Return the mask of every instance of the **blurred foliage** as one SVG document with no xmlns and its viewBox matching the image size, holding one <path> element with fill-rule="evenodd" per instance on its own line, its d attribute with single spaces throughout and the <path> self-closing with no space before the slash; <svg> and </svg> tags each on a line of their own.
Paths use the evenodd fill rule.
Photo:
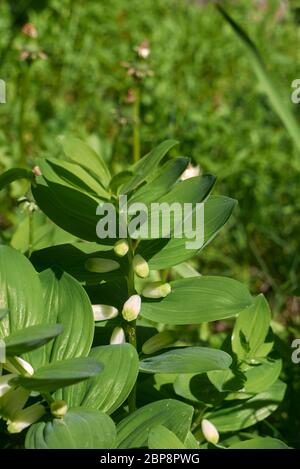
<svg viewBox="0 0 300 469">
<path fill-rule="evenodd" d="M 192 157 L 194 164 L 199 164 L 202 171 L 218 175 L 216 191 L 237 198 L 239 205 L 229 225 L 199 258 L 197 268 L 203 273 L 229 275 L 247 283 L 255 293 L 264 292 L 271 302 L 273 310 L 287 328 L 279 332 L 288 344 L 291 336 L 299 336 L 299 300 L 293 295 L 299 294 L 299 237 L 300 215 L 299 179 L 300 156 L 283 125 L 260 88 L 243 47 L 211 2 L 179 0 L 117 0 L 113 2 L 92 0 L 4 1 L 0 5 L 0 74 L 7 84 L 7 103 L 0 106 L 0 171 L 19 165 L 34 167 L 37 156 L 60 156 L 59 135 L 72 134 L 84 139 L 99 149 L 113 171 L 119 171 L 132 161 L 134 107 L 131 96 L 137 85 L 141 93 L 141 145 L 143 154 L 160 142 L 168 138 L 181 139 L 178 154 Z M 298 44 L 300 19 L 298 3 L 281 0 L 230 0 L 222 3 L 256 43 L 274 80 L 289 100 L 292 80 L 297 79 L 299 51 Z M 24 215 L 16 200 L 26 192 L 25 184 L 17 182 L 0 195 L 0 239 L 9 240 Z M 151 52 L 146 64 L 152 72 L 138 84 L 128 73 L 128 67 L 137 62 L 135 48 L 145 40 L 149 41 Z M 27 22 L 32 23 L 38 33 L 37 38 L 23 33 L 22 26 Z M 293 105 L 295 115 L 299 118 L 300 106 Z"/>
</svg>

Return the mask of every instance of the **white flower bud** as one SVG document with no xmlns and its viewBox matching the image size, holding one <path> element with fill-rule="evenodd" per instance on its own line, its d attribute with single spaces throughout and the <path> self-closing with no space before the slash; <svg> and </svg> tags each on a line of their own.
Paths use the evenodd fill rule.
<svg viewBox="0 0 300 469">
<path fill-rule="evenodd" d="M 50 410 L 52 415 L 57 418 L 63 418 L 66 413 L 67 413 L 68 409 L 68 407 L 65 401 L 61 400 L 57 400 L 57 401 L 52 402 L 50 406 Z"/>
<path fill-rule="evenodd" d="M 191 164 L 189 164 L 185 171 L 182 174 L 180 178 L 182 181 L 194 177 L 199 176 L 201 171 L 200 168 L 200 166 L 194 166 Z"/>
<path fill-rule="evenodd" d="M 12 389 L 13 389 L 14 385 L 11 385 L 9 382 L 11 379 L 17 376 L 16 374 L 6 374 L 8 375 L 1 376 L 0 379 L 0 397 L 2 397 L 7 392 Z"/>
<path fill-rule="evenodd" d="M 110 341 L 110 343 L 111 345 L 122 344 L 126 342 L 125 335 L 124 331 L 122 327 L 114 327 Z"/>
<path fill-rule="evenodd" d="M 96 273 L 105 273 L 113 271 L 119 269 L 120 265 L 117 261 L 111 259 L 103 258 L 90 258 L 85 262 L 85 267 L 88 271 Z"/>
<path fill-rule="evenodd" d="M 144 278 L 148 277 L 149 275 L 149 266 L 147 262 L 141 255 L 138 254 L 134 256 L 133 261 L 133 267 L 134 271 L 139 277 Z"/>
<path fill-rule="evenodd" d="M 165 283 L 161 282 L 157 281 L 159 282 L 153 282 L 146 285 L 142 291 L 142 295 L 147 298 L 157 299 L 158 298 L 166 297 L 171 291 L 171 287 L 169 283 Z"/>
<path fill-rule="evenodd" d="M 98 305 L 92 305 L 93 313 L 95 322 L 96 321 L 101 321 L 110 319 L 115 318 L 118 314 L 118 309 L 113 306 L 101 304 L 96 304 Z"/>
<path fill-rule="evenodd" d="M 29 426 L 34 423 L 42 417 L 46 411 L 44 406 L 40 404 L 35 404 L 31 406 L 21 410 L 15 414 L 12 420 L 8 419 L 8 429 L 9 433 L 18 433 Z"/>
<path fill-rule="evenodd" d="M 27 376 L 31 376 L 34 374 L 34 370 L 32 366 L 26 361 L 20 357 L 15 356 L 14 359 L 18 364 L 18 365 L 22 367 Z M 17 367 L 8 360 L 5 364 L 5 368 L 9 371 L 15 374 L 20 374 L 20 373 Z"/>
<path fill-rule="evenodd" d="M 125 256 L 128 252 L 129 248 L 129 245 L 126 239 L 121 239 L 115 243 L 114 247 L 114 251 L 117 256 L 121 257 Z"/>
<path fill-rule="evenodd" d="M 209 442 L 216 445 L 218 443 L 219 439 L 219 435 L 218 431 L 214 425 L 208 420 L 207 419 L 203 419 L 201 423 L 201 427 L 204 438 Z"/>
<path fill-rule="evenodd" d="M 122 313 L 124 319 L 129 322 L 135 320 L 138 316 L 140 312 L 141 308 L 141 297 L 138 295 L 133 295 L 128 298 L 128 300 L 124 303 Z"/>
</svg>

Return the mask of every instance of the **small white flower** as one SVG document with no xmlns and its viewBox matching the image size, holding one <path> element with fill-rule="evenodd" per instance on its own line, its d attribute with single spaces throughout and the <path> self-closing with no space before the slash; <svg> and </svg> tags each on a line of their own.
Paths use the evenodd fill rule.
<svg viewBox="0 0 300 469">
<path fill-rule="evenodd" d="M 85 262 L 85 267 L 88 271 L 96 273 L 105 273 L 113 271 L 119 269 L 120 265 L 117 261 L 111 259 L 103 258 L 90 258 Z"/>
<path fill-rule="evenodd" d="M 169 283 L 165 283 L 161 282 L 157 281 L 159 282 L 153 282 L 146 285 L 142 291 L 142 295 L 147 298 L 157 299 L 158 298 L 166 297 L 171 291 L 171 287 Z"/>
<path fill-rule="evenodd" d="M 16 413 L 13 418 L 8 420 L 8 429 L 9 433 L 18 433 L 20 432 L 29 426 L 34 423 L 42 417 L 46 411 L 44 406 L 40 404 L 35 404 L 30 406 L 25 409 L 23 409 Z"/>
<path fill-rule="evenodd" d="M 125 256 L 128 252 L 129 248 L 129 244 L 128 243 L 125 239 L 120 239 L 122 240 L 117 241 L 114 246 L 114 251 L 117 256 L 121 257 Z"/>
<path fill-rule="evenodd" d="M 92 305 L 92 306 L 94 318 L 95 321 L 101 321 L 110 319 L 115 318 L 118 314 L 118 309 L 113 306 L 101 304 Z"/>
<path fill-rule="evenodd" d="M 146 40 L 144 40 L 141 44 L 134 49 L 139 57 L 143 59 L 147 59 L 149 56 L 151 51 L 150 49 L 149 42 Z"/>
<path fill-rule="evenodd" d="M 219 435 L 218 431 L 214 425 L 208 420 L 207 419 L 203 419 L 201 423 L 201 428 L 205 439 L 209 442 L 213 444 L 217 444 L 219 440 Z"/>
<path fill-rule="evenodd" d="M 115 327 L 113 331 L 111 336 L 110 343 L 111 345 L 122 344 L 126 342 L 125 335 L 124 331 L 122 327 Z"/>
<path fill-rule="evenodd" d="M 149 266 L 147 262 L 141 255 L 138 254 L 134 256 L 133 261 L 133 267 L 134 271 L 139 277 L 144 278 L 148 277 L 149 275 Z"/>
<path fill-rule="evenodd" d="M 124 319 L 129 322 L 135 320 L 138 316 L 140 312 L 141 308 L 141 297 L 138 295 L 133 295 L 128 298 L 128 300 L 124 303 L 122 313 Z"/>
</svg>

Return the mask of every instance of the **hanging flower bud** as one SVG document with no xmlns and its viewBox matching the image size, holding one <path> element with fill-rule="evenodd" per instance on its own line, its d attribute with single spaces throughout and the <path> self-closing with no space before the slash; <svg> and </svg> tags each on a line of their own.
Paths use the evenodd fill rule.
<svg viewBox="0 0 300 469">
<path fill-rule="evenodd" d="M 146 354 L 151 354 L 156 352 L 169 345 L 173 344 L 175 340 L 175 335 L 173 331 L 163 331 L 156 334 L 149 339 L 143 344 L 142 349 L 143 353 Z"/>
<path fill-rule="evenodd" d="M 93 312 L 95 321 L 101 321 L 110 319 L 115 318 L 118 314 L 118 309 L 113 306 L 101 304 L 96 304 L 98 305 L 92 305 Z"/>
<path fill-rule="evenodd" d="M 66 413 L 67 413 L 68 409 L 68 407 L 65 401 L 61 400 L 58 400 L 51 403 L 50 408 L 51 414 L 56 418 L 63 418 Z"/>
<path fill-rule="evenodd" d="M 127 240 L 123 239 L 121 239 L 117 241 L 114 246 L 114 251 L 117 256 L 122 257 L 126 255 L 129 249 L 129 246 Z"/>
<path fill-rule="evenodd" d="M 134 271 L 139 277 L 144 278 L 148 277 L 149 275 L 149 266 L 147 262 L 141 255 L 138 254 L 134 256 L 133 261 L 133 267 Z"/>
<path fill-rule="evenodd" d="M 142 295 L 147 298 L 151 298 L 154 299 L 166 297 L 171 291 L 171 287 L 169 283 L 165 283 L 161 282 L 157 281 L 159 282 L 153 282 L 146 285 L 142 291 Z"/>
<path fill-rule="evenodd" d="M 19 366 L 21 366 L 26 376 L 31 376 L 34 374 L 34 370 L 32 366 L 26 361 L 20 357 L 16 357 L 18 356 L 14 357 L 15 362 L 17 362 Z M 15 374 L 20 374 L 18 368 L 12 363 L 8 360 L 5 364 L 5 368 L 9 371 Z"/>
<path fill-rule="evenodd" d="M 10 380 L 18 375 L 14 374 L 6 374 L 8 375 L 1 376 L 0 379 L 0 398 L 10 390 L 14 388 L 14 384 L 10 384 Z"/>
<path fill-rule="evenodd" d="M 200 167 L 201 166 L 194 166 L 191 164 L 189 164 L 185 171 L 182 174 L 180 178 L 183 181 L 187 179 L 189 179 L 193 177 L 199 176 L 201 172 Z"/>
<path fill-rule="evenodd" d="M 135 320 L 138 316 L 140 312 L 141 308 L 141 297 L 138 295 L 133 295 L 128 298 L 128 300 L 124 303 L 122 313 L 124 319 L 129 322 Z"/>
<path fill-rule="evenodd" d="M 110 342 L 111 345 L 122 344 L 126 342 L 125 335 L 124 331 L 122 327 L 115 327 L 113 330 L 111 337 Z"/>
<path fill-rule="evenodd" d="M 113 271 L 119 269 L 120 265 L 117 261 L 111 259 L 101 258 L 90 258 L 85 262 L 85 267 L 88 271 L 96 273 L 105 273 Z"/>
<path fill-rule="evenodd" d="M 13 419 L 9 419 L 7 423 L 8 423 L 8 429 L 9 433 L 19 433 L 24 429 L 28 427 L 40 419 L 44 415 L 46 411 L 44 406 L 40 404 L 35 404 L 30 406 L 25 409 L 21 410 L 14 415 Z"/>
<path fill-rule="evenodd" d="M 201 427 L 204 438 L 210 443 L 215 444 L 217 444 L 219 440 L 219 435 L 218 431 L 214 425 L 208 420 L 207 419 L 203 419 L 201 423 Z"/>
</svg>

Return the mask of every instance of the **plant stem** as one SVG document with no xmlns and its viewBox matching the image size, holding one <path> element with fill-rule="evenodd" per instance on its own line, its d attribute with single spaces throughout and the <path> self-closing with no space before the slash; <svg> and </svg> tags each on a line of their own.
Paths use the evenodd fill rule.
<svg viewBox="0 0 300 469">
<path fill-rule="evenodd" d="M 135 90 L 135 98 L 133 106 L 133 162 L 136 163 L 139 161 L 140 157 L 140 88 L 137 86 Z"/>
<path fill-rule="evenodd" d="M 129 267 L 127 280 L 128 292 L 128 297 L 136 293 L 134 285 L 134 277 L 133 262 L 134 251 L 131 239 L 128 239 L 129 247 L 128 257 Z M 128 342 L 136 349 L 137 348 L 136 333 L 136 320 L 127 323 L 126 332 Z M 136 383 L 128 397 L 128 404 L 130 414 L 136 410 Z"/>
<path fill-rule="evenodd" d="M 136 342 L 136 321 L 132 321 L 131 323 L 128 323 L 126 333 L 127 331 L 127 334 L 128 340 L 131 345 L 136 348 L 137 343 Z M 135 412 L 136 408 L 136 383 L 135 383 L 128 397 L 128 401 L 129 413 Z"/>
<path fill-rule="evenodd" d="M 28 248 L 28 257 L 29 259 L 31 255 L 33 250 L 33 220 L 34 212 L 31 210 L 29 210 L 29 215 L 28 213 L 29 219 L 29 231 Z"/>
<path fill-rule="evenodd" d="M 55 401 L 49 392 L 44 392 L 46 393 L 41 393 L 41 395 L 45 401 L 46 401 L 49 406 L 49 408 L 51 404 Z"/>
<path fill-rule="evenodd" d="M 198 413 L 195 418 L 192 424 L 192 429 L 191 427 L 192 433 L 193 433 L 197 431 L 200 426 L 201 428 L 201 422 L 203 418 L 203 416 L 207 408 L 208 407 L 204 405 L 202 408 L 198 409 Z"/>
</svg>

